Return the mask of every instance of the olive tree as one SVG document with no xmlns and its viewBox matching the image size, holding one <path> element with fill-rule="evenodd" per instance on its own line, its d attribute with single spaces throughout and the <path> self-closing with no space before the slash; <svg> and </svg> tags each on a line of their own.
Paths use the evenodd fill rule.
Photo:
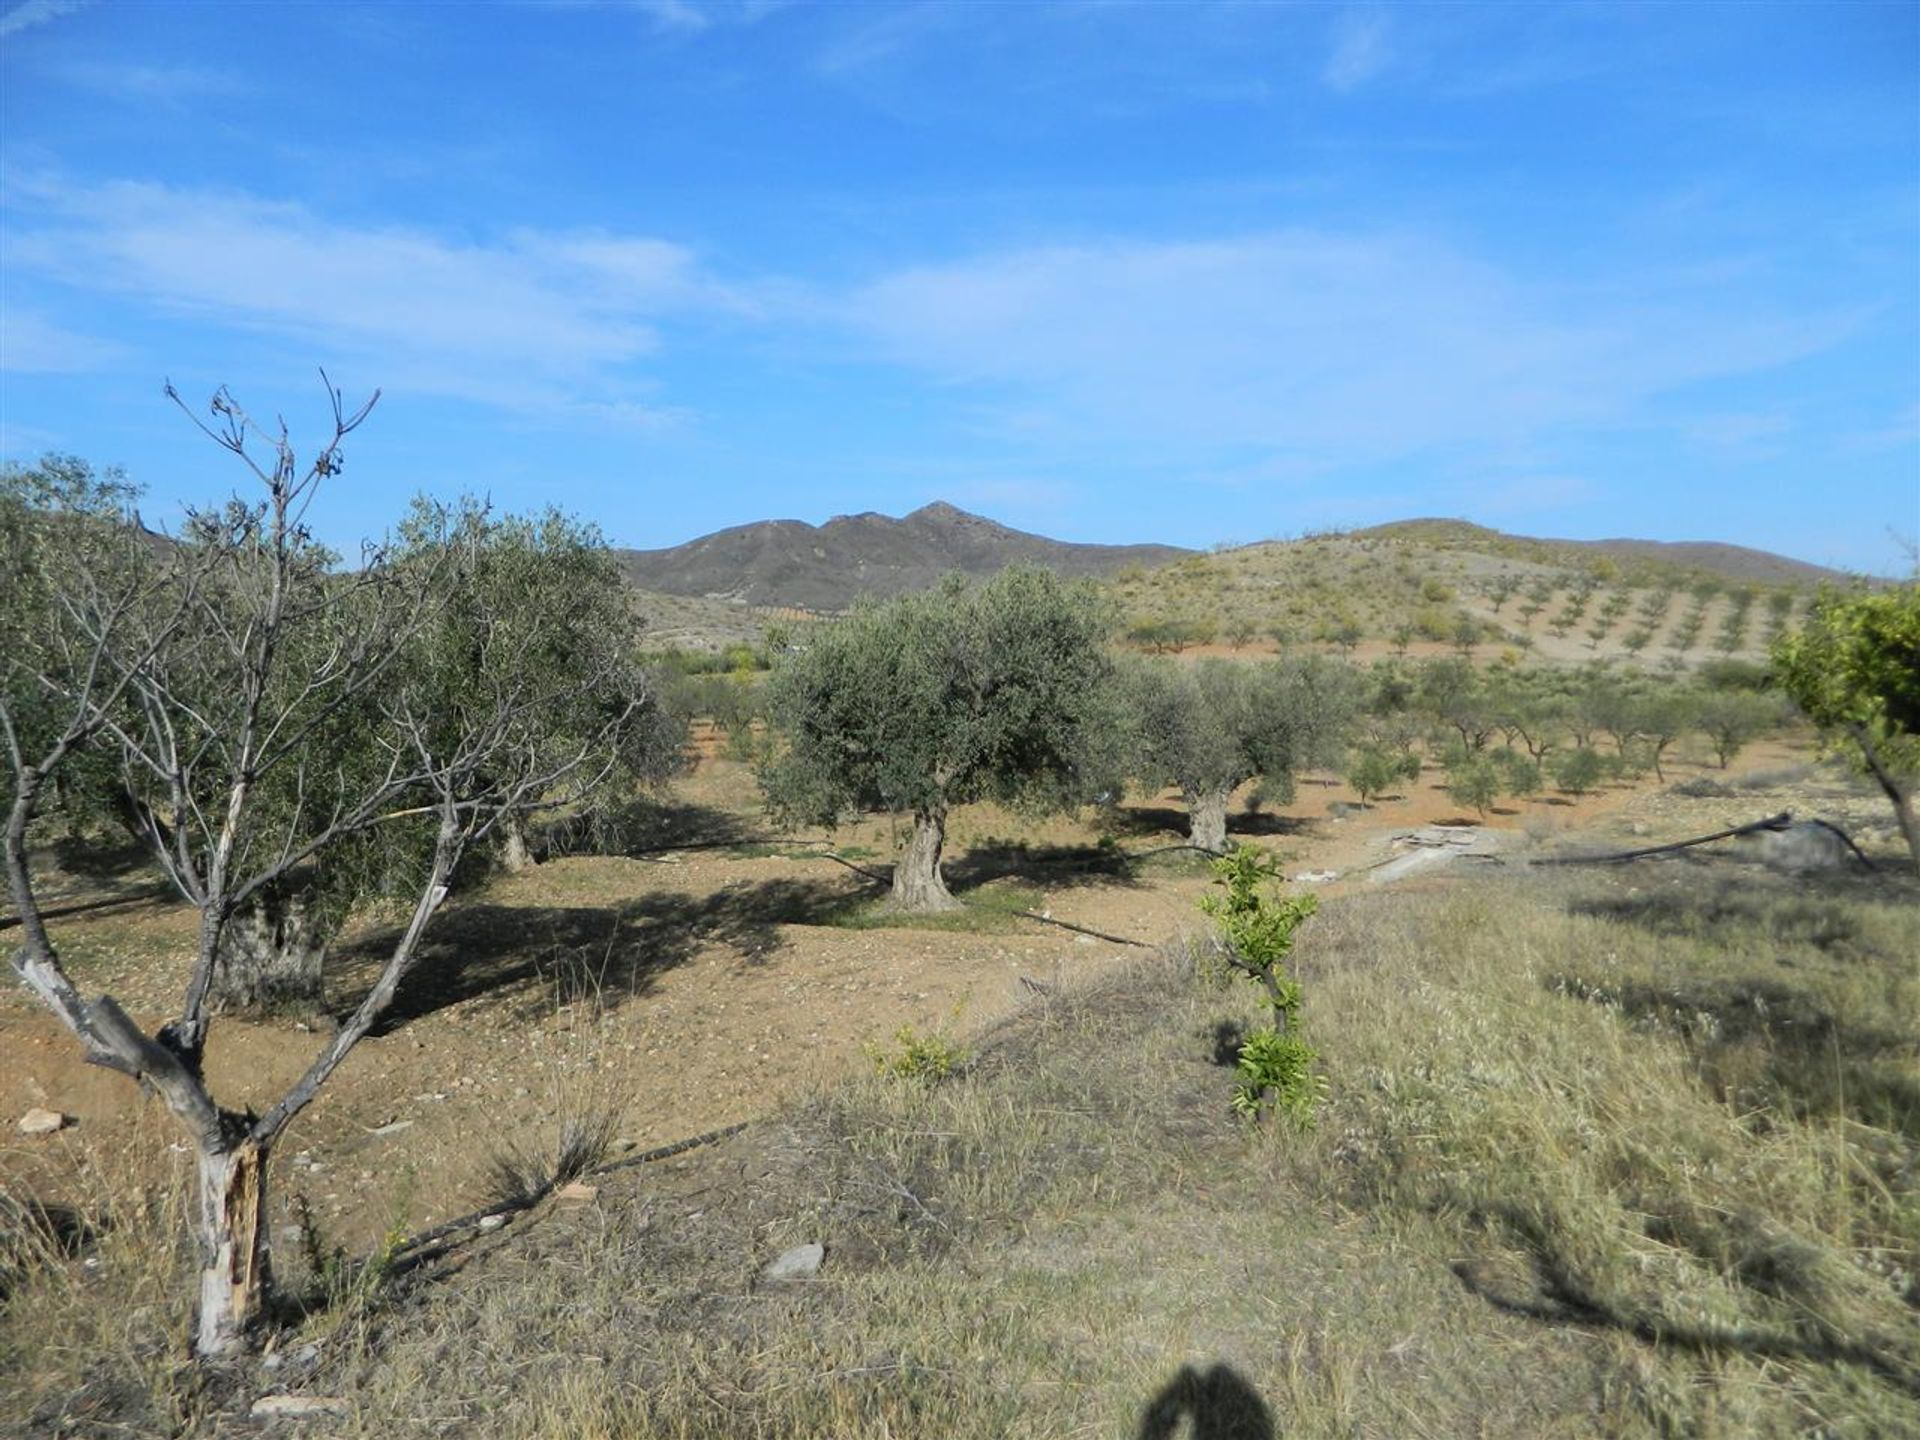
<svg viewBox="0 0 1920 1440">
<path fill-rule="evenodd" d="M 11 961 L 22 980 L 80 1041 L 90 1062 L 122 1072 L 161 1098 L 195 1153 L 199 1197 L 190 1217 L 199 1266 L 192 1350 L 199 1359 L 230 1356 L 254 1342 L 272 1285 L 268 1173 L 275 1144 L 393 1001 L 466 852 L 489 838 L 505 816 L 583 796 L 613 768 L 609 755 L 649 703 L 637 693 L 609 710 L 599 727 L 550 744 L 545 718 L 574 692 L 604 678 L 552 666 L 524 628 L 486 633 L 470 682 L 451 689 L 433 641 L 474 571 L 474 547 L 456 524 L 433 525 L 416 536 L 408 560 L 371 548 L 351 572 L 332 568 L 303 523 L 320 484 L 342 467 L 342 445 L 372 406 L 348 413 L 332 389 L 333 435 L 303 467 L 285 431 L 258 428 L 224 389 L 215 396 L 206 432 L 254 473 L 263 498 L 193 515 L 176 542 L 156 543 L 120 495 L 55 475 L 0 486 L 0 567 L 11 589 L 0 660 L 0 727 L 10 771 L 3 860 L 21 935 Z M 406 892 L 406 917 L 371 986 L 312 1055 L 301 1077 L 262 1110 L 220 1103 L 203 1072 L 216 977 L 236 922 L 263 894 L 377 836 Z M 35 816 L 60 775 L 92 754 L 110 754 L 134 803 L 154 860 L 199 916 L 178 1015 L 149 1035 L 108 995 L 85 999 L 66 970 L 46 920 L 32 854 L 45 835 Z"/>
<path fill-rule="evenodd" d="M 901 909 L 926 912 L 955 906 L 940 869 L 948 813 L 956 805 L 987 799 L 1046 808 L 1066 808 L 1091 797 L 1094 755 L 1110 703 L 1107 611 L 1090 584 L 1065 584 L 1044 569 L 1013 567 L 977 587 L 953 575 L 931 591 L 858 606 L 847 616 L 814 629 L 806 652 L 782 658 L 768 682 L 767 707 L 777 743 L 759 770 L 770 811 L 783 822 L 832 824 L 850 811 L 882 809 L 912 816 L 911 835 L 893 870 L 891 902 Z"/>
<path fill-rule="evenodd" d="M 1821 730 L 1829 745 L 1847 749 L 1887 796 L 1916 868 L 1920 872 L 1920 824 L 1914 815 L 1913 788 L 1920 771 L 1920 584 L 1907 584 L 1876 592 L 1847 595 L 1830 591 L 1817 598 L 1802 628 L 1778 642 L 1773 656 L 1780 687 Z"/>
<path fill-rule="evenodd" d="M 1212 659 L 1187 668 L 1166 662 L 1139 664 L 1129 670 L 1124 688 L 1134 751 L 1133 774 L 1153 786 L 1178 786 L 1189 813 L 1189 844 L 1215 854 L 1226 851 L 1226 810 L 1234 789 L 1259 776 L 1275 798 L 1291 799 L 1294 773 L 1306 767 L 1339 763 L 1361 686 L 1352 668 L 1318 657 L 1302 657 L 1253 666 Z"/>
<path fill-rule="evenodd" d="M 662 687 L 647 670 L 640 644 L 642 625 L 618 562 L 596 528 L 552 507 L 532 517 L 496 516 L 482 503 L 463 498 L 450 512 L 419 500 L 401 530 L 396 564 L 430 569 L 449 544 L 462 558 L 462 576 L 425 624 L 422 646 L 436 690 L 455 702 L 495 692 L 507 678 L 488 672 L 501 664 L 525 665 L 554 678 L 570 677 L 575 683 L 555 690 L 543 708 L 541 729 L 531 737 L 551 761 L 564 757 L 590 737 L 604 737 L 605 792 L 619 796 L 673 773 L 682 763 L 686 733 L 685 717 L 663 702 Z M 497 828 L 499 861 L 511 873 L 534 863 L 525 829 L 530 809 L 504 812 Z M 627 720 L 609 727 L 616 714 Z"/>
</svg>

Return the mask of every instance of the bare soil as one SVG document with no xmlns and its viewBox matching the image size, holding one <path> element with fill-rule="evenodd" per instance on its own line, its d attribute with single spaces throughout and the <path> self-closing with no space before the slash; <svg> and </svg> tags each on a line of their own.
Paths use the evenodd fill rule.
<svg viewBox="0 0 1920 1440">
<path fill-rule="evenodd" d="M 477 890 L 450 907 L 388 1021 L 358 1049 L 282 1144 L 281 1195 L 305 1197 L 329 1241 L 358 1249 L 397 1223 L 417 1229 L 483 1204 L 488 1158 L 504 1143 L 545 1143 L 568 1114 L 614 1109 L 632 1146 L 652 1146 L 762 1114 L 860 1067 L 904 1025 L 964 1037 L 1008 1013 L 1038 986 L 1095 975 L 1198 921 L 1206 873 L 1193 854 L 1171 849 L 1117 873 L 1112 847 L 1137 855 L 1179 845 L 1185 820 L 1171 794 L 1120 809 L 1104 838 L 1083 818 L 1037 822 L 983 805 L 959 812 L 950 831 L 949 878 L 970 906 L 957 928 L 920 928 L 872 911 L 882 887 L 852 866 L 884 875 L 895 833 L 883 816 L 828 836 L 764 837 L 751 776 L 727 759 L 707 758 L 675 791 L 681 847 L 634 855 L 559 858 Z M 0 992 L 0 1182 L 57 1202 L 90 1157 L 112 1155 L 163 1120 L 123 1077 L 84 1065 L 72 1039 L 17 986 Z M 69 903 L 114 902 L 59 919 L 54 932 L 82 989 L 115 993 L 143 1024 L 158 1025 L 175 997 L 195 918 L 185 906 L 143 896 L 151 879 L 134 871 L 90 875 L 86 857 L 70 857 Z M 1805 746 L 1772 742 L 1747 750 L 1729 773 L 1687 759 L 1669 767 L 1669 782 L 1706 776 L 1729 784 L 1729 794 L 1690 801 L 1653 781 L 1505 805 L 1483 821 L 1516 850 L 1564 835 L 1687 836 L 1773 809 L 1732 789 L 1755 772 L 1808 774 Z M 1289 872 L 1336 870 L 1330 891 L 1365 883 L 1354 871 L 1381 858 L 1392 833 L 1428 823 L 1481 823 L 1448 801 L 1435 773 L 1369 809 L 1332 777 L 1307 777 L 1288 808 L 1232 817 L 1232 830 L 1281 852 Z M 285 1088 L 324 1041 L 321 1025 L 226 1022 L 216 1026 L 207 1064 L 216 1093 L 228 1104 L 262 1104 Z M 372 975 L 385 925 L 361 922 L 330 962 L 331 1006 L 343 1010 Z M 31 1140 L 13 1133 L 14 1119 L 37 1105 L 74 1117 L 59 1136 Z M 1808 791 L 1812 814 L 1839 799 Z"/>
</svg>

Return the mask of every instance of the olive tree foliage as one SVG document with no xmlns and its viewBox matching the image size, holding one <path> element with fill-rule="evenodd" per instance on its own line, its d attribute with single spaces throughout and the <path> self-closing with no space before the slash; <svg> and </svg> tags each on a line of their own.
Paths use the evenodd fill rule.
<svg viewBox="0 0 1920 1440">
<path fill-rule="evenodd" d="M 1781 638 L 1772 654 L 1779 686 L 1822 732 L 1830 747 L 1848 752 L 1877 783 L 1893 807 L 1899 828 L 1920 873 L 1920 824 L 1914 814 L 1914 785 L 1920 774 L 1920 584 L 1906 584 L 1879 591 L 1850 594 L 1827 590 L 1817 598 L 1802 629 Z"/>
<path fill-rule="evenodd" d="M 664 680 L 649 670 L 641 644 L 642 625 L 619 565 L 597 528 L 552 507 L 534 517 L 495 516 L 485 504 L 466 497 L 450 510 L 420 499 L 400 527 L 395 564 L 426 574 L 449 547 L 462 558 L 463 573 L 424 625 L 421 646 L 434 692 L 444 697 L 443 725 L 454 726 L 520 679 L 500 667 L 520 667 L 573 684 L 553 687 L 542 709 L 540 728 L 525 739 L 541 753 L 532 759 L 535 769 L 552 767 L 592 739 L 605 780 L 598 793 L 620 799 L 679 770 L 684 762 L 687 731 L 684 713 L 666 702 Z M 525 808 L 504 811 L 496 831 L 500 862 L 511 872 L 533 864 L 526 823 L 533 811 L 550 807 L 550 797 L 536 795 Z"/>
<path fill-rule="evenodd" d="M 192 1349 L 199 1358 L 231 1356 L 256 1340 L 271 1284 L 268 1165 L 276 1142 L 393 1001 L 465 853 L 487 841 L 504 817 L 583 796 L 616 767 L 612 756 L 649 707 L 642 693 L 609 705 L 600 720 L 556 741 L 548 718 L 583 690 L 603 691 L 615 674 L 604 655 L 556 670 L 541 626 L 502 625 L 478 636 L 458 665 L 447 659 L 445 632 L 479 570 L 477 537 L 453 516 L 422 516 L 404 547 L 368 549 L 356 569 L 341 569 L 305 528 L 306 512 L 372 404 L 349 413 L 332 388 L 333 434 L 304 466 L 283 428 L 260 428 L 223 389 L 200 428 L 251 471 L 262 498 L 193 514 L 175 540 L 157 540 L 140 526 L 125 488 L 56 466 L 0 484 L 0 569 L 9 587 L 0 655 L 0 722 L 10 777 L 3 860 L 20 934 L 11 962 L 24 983 L 76 1035 L 91 1062 L 123 1072 L 163 1099 L 197 1157 L 198 1199 L 190 1218 L 200 1266 Z M 405 886 L 405 918 L 372 984 L 282 1096 L 224 1105 L 208 1088 L 202 1062 L 232 931 L 268 896 L 316 869 L 366 864 L 366 846 L 378 850 L 391 887 Z M 108 995 L 85 999 L 68 974 L 45 920 L 34 852 L 47 833 L 35 816 L 65 774 L 108 762 L 155 862 L 199 916 L 178 1014 L 149 1035 Z"/>
<path fill-rule="evenodd" d="M 1189 844 L 1215 854 L 1226 852 L 1226 814 L 1231 795 L 1243 783 L 1259 777 L 1268 796 L 1284 803 L 1292 799 L 1294 775 L 1305 768 L 1340 765 L 1361 689 L 1360 677 L 1350 666 L 1321 657 L 1309 656 L 1252 666 L 1213 658 L 1188 667 L 1169 662 L 1138 662 L 1124 672 L 1123 690 L 1133 747 L 1132 774 L 1154 788 L 1176 786 L 1189 810 Z"/>
<path fill-rule="evenodd" d="M 929 592 L 859 606 L 849 615 L 813 630 L 804 653 L 783 657 L 768 681 L 767 708 L 777 743 L 759 771 L 770 810 L 782 822 L 832 824 L 850 812 L 876 809 L 912 815 L 912 833 L 893 871 L 892 904 L 925 912 L 954 906 L 940 868 L 947 814 L 953 806 L 987 798 L 1041 809 L 1068 808 L 1090 798 L 1105 766 L 1097 760 L 1102 730 L 1110 730 L 1109 616 L 1091 585 L 1064 583 L 1045 570 L 1015 567 L 976 587 L 954 575 Z"/>
</svg>

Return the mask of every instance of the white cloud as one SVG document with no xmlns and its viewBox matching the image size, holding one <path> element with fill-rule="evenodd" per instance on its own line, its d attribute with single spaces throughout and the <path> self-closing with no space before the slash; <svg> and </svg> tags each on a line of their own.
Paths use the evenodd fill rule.
<svg viewBox="0 0 1920 1440">
<path fill-rule="evenodd" d="M 1323 70 L 1323 80 L 1329 88 L 1342 93 L 1351 91 L 1382 73 L 1391 62 L 1388 21 L 1383 14 L 1346 12 L 1336 22 L 1332 51 Z"/>
<path fill-rule="evenodd" d="M 241 75 L 200 66 L 166 66 L 84 60 L 59 66 L 58 76 L 86 90 L 109 98 L 175 106 L 197 99 L 235 98 L 257 93 L 257 87 Z"/>
<path fill-rule="evenodd" d="M 76 373 L 97 369 L 122 357 L 126 350 L 118 344 L 73 333 L 50 323 L 37 314 L 10 307 L 0 312 L 0 371 L 15 373 Z"/>
<path fill-rule="evenodd" d="M 0 38 L 5 38 L 84 8 L 92 0 L 26 0 L 0 16 Z"/>
<path fill-rule="evenodd" d="M 1648 399 L 1698 380 L 1761 370 L 1834 343 L 1849 327 L 1846 316 L 1768 317 L 1734 294 L 1724 305 L 1646 274 L 1597 291 L 1531 284 L 1425 237 L 1292 230 L 1210 242 L 1037 248 L 897 272 L 854 293 L 844 320 L 888 356 L 987 399 L 1004 436 L 1028 446 L 1204 471 L 1302 478 L 1434 450 L 1493 455 L 1572 429 L 1628 424 Z"/>
<path fill-rule="evenodd" d="M 710 17 L 690 0 L 631 0 L 634 8 L 647 15 L 657 28 L 663 31 L 697 32 L 706 29 L 711 23 Z"/>
<path fill-rule="evenodd" d="M 665 314 L 740 304 L 702 273 L 690 251 L 656 238 L 600 232 L 518 231 L 490 239 L 456 239 L 419 229 L 337 223 L 297 205 L 232 194 L 131 182 L 85 187 L 29 179 L 14 186 L 9 264 L 80 289 L 115 292 L 166 315 L 263 332 L 303 343 L 321 356 L 351 360 L 425 390 L 500 404 L 613 406 L 627 412 L 644 403 L 635 364 L 658 349 L 657 321 Z"/>
</svg>

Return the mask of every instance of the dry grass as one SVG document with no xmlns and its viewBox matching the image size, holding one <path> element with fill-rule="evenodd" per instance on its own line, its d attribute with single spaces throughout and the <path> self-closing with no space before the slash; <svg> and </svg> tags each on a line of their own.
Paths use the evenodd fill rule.
<svg viewBox="0 0 1920 1440">
<path fill-rule="evenodd" d="M 1920 1146 L 1919 909 L 1908 891 L 1824 883 L 1817 895 L 1741 866 L 1674 863 L 1571 878 L 1522 875 L 1331 903 L 1301 934 L 1308 1016 L 1333 1096 L 1315 1131 L 1249 1130 L 1231 1118 L 1217 1045 L 1254 1014 L 1246 994 L 1207 986 L 1179 956 L 1159 956 L 1104 984 L 1036 1002 L 936 1087 L 867 1077 L 810 1099 L 719 1147 L 600 1177 L 597 1205 L 549 1207 L 332 1325 L 309 1390 L 352 1397 L 351 1418 L 309 1425 L 311 1434 L 682 1437 L 1130 1436 L 1177 1402 L 1216 1406 L 1216 1433 L 1255 1436 L 1899 1435 L 1920 1431 L 1920 1211 L 1914 1181 Z M 26 1265 L 0 1328 L 26 1427 L 82 1436 L 222 1428 L 137 1354 L 177 1304 L 139 1249 L 106 1235 L 89 1249 L 99 1267 L 47 1254 Z M 817 1280 L 774 1289 L 756 1278 L 767 1258 L 805 1239 L 825 1242 L 829 1260 Z M 116 1306 L 142 1293 L 149 1319 L 136 1326 Z"/>
</svg>

